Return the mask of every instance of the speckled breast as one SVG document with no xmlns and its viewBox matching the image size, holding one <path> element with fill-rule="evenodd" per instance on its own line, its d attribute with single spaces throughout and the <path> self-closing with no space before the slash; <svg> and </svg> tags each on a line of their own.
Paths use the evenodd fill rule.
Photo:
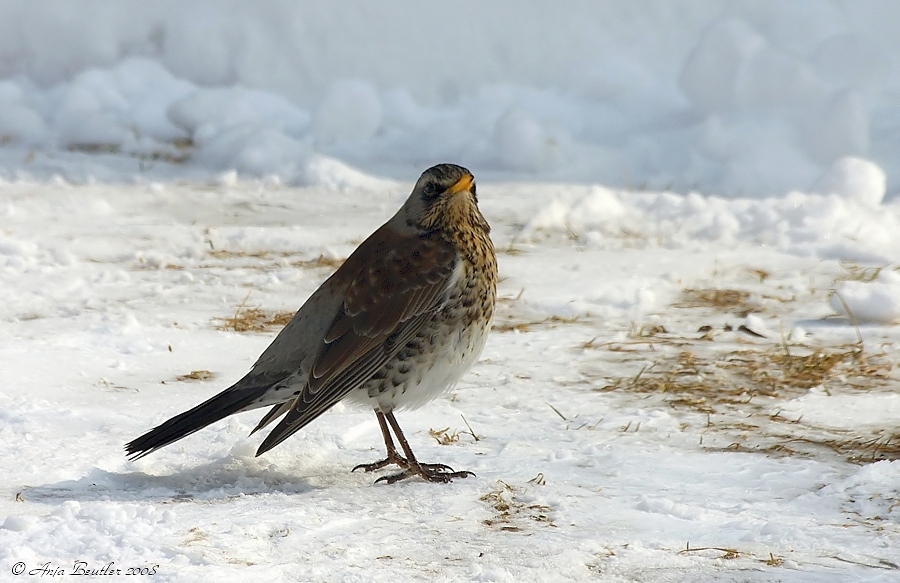
<svg viewBox="0 0 900 583">
<path fill-rule="evenodd" d="M 450 287 L 445 304 L 412 340 L 408 343 L 354 395 L 358 400 L 367 401 L 380 411 L 390 411 L 396 408 L 413 408 L 424 404 L 455 385 L 477 360 L 483 350 L 492 321 L 496 296 L 496 264 L 492 260 L 477 266 L 466 258 L 461 259 Z"/>
</svg>

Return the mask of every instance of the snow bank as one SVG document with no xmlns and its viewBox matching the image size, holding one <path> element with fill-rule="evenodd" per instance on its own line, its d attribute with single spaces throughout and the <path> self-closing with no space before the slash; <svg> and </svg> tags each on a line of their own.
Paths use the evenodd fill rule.
<svg viewBox="0 0 900 583">
<path fill-rule="evenodd" d="M 900 322 L 900 273 L 889 268 L 884 268 L 879 271 L 878 277 L 872 282 L 848 281 L 841 284 L 828 301 L 837 314 L 847 315 L 847 309 L 851 312 L 853 317 L 860 321 L 891 324 Z"/>
<path fill-rule="evenodd" d="M 879 206 L 872 206 L 871 191 L 860 190 L 849 193 L 824 195 L 793 192 L 782 198 L 747 198 L 729 199 L 692 193 L 682 196 L 667 192 L 640 192 L 618 191 L 602 187 L 584 188 L 585 194 L 563 193 L 533 213 L 523 227 L 520 237 L 535 240 L 548 236 L 574 237 L 583 244 L 605 248 L 653 245 L 674 248 L 702 247 L 712 243 L 728 246 L 747 243 L 770 246 L 802 256 L 886 264 L 896 260 L 896 250 L 900 248 L 900 205 L 896 202 Z"/>
<path fill-rule="evenodd" d="M 894 154 L 900 109 L 894 97 L 900 87 L 900 42 L 893 33 L 900 24 L 900 6 L 888 1 L 847 4 L 839 1 L 718 4 L 697 0 L 643 2 L 639 7 L 617 2 L 578 2 L 561 11 L 549 4 L 522 10 L 509 0 L 485 5 L 472 0 L 455 4 L 454 11 L 405 0 L 377 7 L 359 0 L 340 4 L 275 2 L 262 7 L 236 2 L 182 4 L 171 1 L 142 5 L 78 2 L 36 5 L 0 2 L 0 143 L 0 173 L 15 177 L 32 149 L 54 152 L 54 164 L 24 163 L 32 175 L 59 173 L 67 150 L 181 160 L 193 167 L 303 182 L 311 154 L 327 155 L 372 172 L 407 178 L 409 170 L 441 160 L 460 161 L 486 176 L 598 182 L 614 186 L 713 192 L 728 196 L 777 196 L 811 187 L 876 202 L 897 191 L 900 162 Z"/>
<path fill-rule="evenodd" d="M 846 157 L 838 160 L 825 173 L 812 188 L 813 191 L 828 194 L 834 194 L 875 206 L 881 203 L 885 195 L 886 183 L 886 176 L 882 169 L 870 162 L 862 159 L 851 157 Z"/>
</svg>

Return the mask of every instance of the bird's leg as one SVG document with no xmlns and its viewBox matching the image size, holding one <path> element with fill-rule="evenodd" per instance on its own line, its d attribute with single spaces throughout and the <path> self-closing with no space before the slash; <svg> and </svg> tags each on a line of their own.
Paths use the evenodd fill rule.
<svg viewBox="0 0 900 583">
<path fill-rule="evenodd" d="M 394 432 L 400 445 L 406 456 L 405 460 L 406 464 L 404 471 L 396 474 L 379 478 L 376 483 L 384 481 L 389 484 L 394 483 L 400 480 L 417 475 L 431 482 L 449 482 L 454 478 L 463 478 L 476 475 L 469 471 L 455 471 L 450 467 L 443 464 L 424 464 L 417 461 L 403 433 L 392 412 L 384 414 Z"/>
<path fill-rule="evenodd" d="M 394 463 L 402 468 L 408 468 L 409 465 L 406 459 L 399 454 L 396 449 L 389 429 L 383 413 L 375 411 L 381 429 L 387 451 L 387 455 L 385 459 L 373 463 L 356 465 L 351 471 L 361 470 L 368 472 L 377 470 Z"/>
</svg>

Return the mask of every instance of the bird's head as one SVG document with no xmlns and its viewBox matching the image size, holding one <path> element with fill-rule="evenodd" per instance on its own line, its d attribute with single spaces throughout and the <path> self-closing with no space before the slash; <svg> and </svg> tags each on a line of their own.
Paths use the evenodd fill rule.
<svg viewBox="0 0 900 583">
<path fill-rule="evenodd" d="M 474 177 L 470 171 L 458 165 L 445 163 L 434 166 L 424 171 L 414 187 L 411 194 L 401 210 L 408 225 L 423 231 L 432 231 L 437 229 L 452 230 L 465 226 L 483 229 L 486 233 L 491 229 L 479 210 L 477 204 L 476 185 Z"/>
</svg>

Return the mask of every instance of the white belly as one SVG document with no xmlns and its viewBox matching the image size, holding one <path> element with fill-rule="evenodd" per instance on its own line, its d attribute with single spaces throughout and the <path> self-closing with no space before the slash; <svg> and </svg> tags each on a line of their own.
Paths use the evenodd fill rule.
<svg viewBox="0 0 900 583">
<path fill-rule="evenodd" d="M 353 399 L 383 412 L 401 408 L 416 408 L 425 404 L 451 388 L 467 373 L 478 359 L 485 345 L 490 325 L 489 321 L 485 327 L 473 325 L 459 333 L 447 335 L 446 340 L 440 345 L 435 346 L 431 358 L 419 360 L 403 383 L 380 392 L 372 387 L 364 387 L 350 394 Z"/>
</svg>

